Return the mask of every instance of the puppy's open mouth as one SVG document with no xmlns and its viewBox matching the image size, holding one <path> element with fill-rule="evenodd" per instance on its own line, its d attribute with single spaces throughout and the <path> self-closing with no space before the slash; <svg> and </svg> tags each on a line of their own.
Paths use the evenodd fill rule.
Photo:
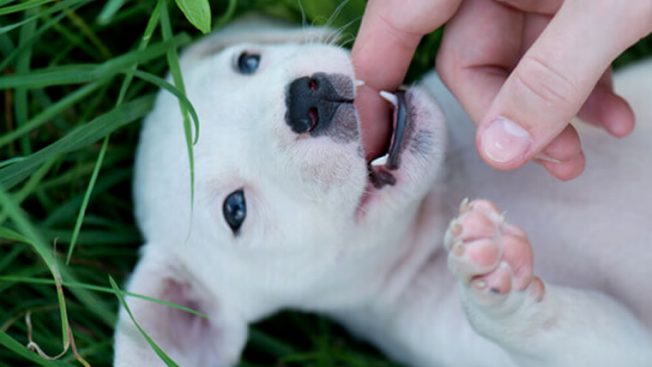
<svg viewBox="0 0 652 367">
<path fill-rule="evenodd" d="M 381 96 L 392 105 L 391 125 L 392 129 L 389 139 L 388 149 L 383 155 L 368 162 L 368 169 L 369 181 L 376 189 L 380 189 L 386 185 L 393 185 L 397 182 L 391 171 L 397 170 L 400 165 L 400 154 L 404 150 L 406 137 L 406 129 L 408 122 L 406 96 L 406 92 L 402 90 L 394 93 L 383 91 L 379 92 Z"/>
<path fill-rule="evenodd" d="M 367 163 L 368 181 L 357 208 L 357 216 L 359 217 L 364 214 L 370 202 L 385 186 L 394 186 L 401 177 L 397 174 L 402 162 L 402 156 L 408 145 L 413 130 L 412 126 L 413 122 L 410 113 L 410 97 L 404 89 L 391 93 L 382 90 L 379 95 L 391 105 L 391 112 L 386 121 L 376 121 L 376 123 L 386 123 L 386 130 L 382 129 L 381 133 L 373 134 L 374 139 L 365 141 L 365 149 L 369 148 L 368 144 L 374 147 L 384 147 L 380 153 L 374 153 L 375 157 L 367 157 Z"/>
</svg>

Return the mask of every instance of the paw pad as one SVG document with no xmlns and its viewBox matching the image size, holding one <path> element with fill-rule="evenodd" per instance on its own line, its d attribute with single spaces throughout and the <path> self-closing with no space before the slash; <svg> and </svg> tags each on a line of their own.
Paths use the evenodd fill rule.
<svg viewBox="0 0 652 367">
<path fill-rule="evenodd" d="M 506 222 L 504 216 L 493 203 L 484 200 L 464 201 L 460 204 L 460 215 L 451 222 L 445 235 L 445 245 L 449 253 L 448 263 L 451 271 L 476 297 L 497 298 L 504 298 L 515 292 L 529 291 L 537 301 L 543 297 L 544 289 L 543 282 L 532 274 L 533 263 L 531 246 L 524 232 L 518 228 Z"/>
</svg>

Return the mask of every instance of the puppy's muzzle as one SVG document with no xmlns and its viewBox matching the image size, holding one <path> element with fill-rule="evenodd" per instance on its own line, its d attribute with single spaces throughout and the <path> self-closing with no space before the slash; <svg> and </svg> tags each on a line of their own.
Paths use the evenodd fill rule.
<svg viewBox="0 0 652 367">
<path fill-rule="evenodd" d="M 309 133 L 314 136 L 333 130 L 340 130 L 339 135 L 343 132 L 343 126 L 336 127 L 335 125 L 345 125 L 349 131 L 347 135 L 357 135 L 356 119 L 352 104 L 354 92 L 353 83 L 350 77 L 339 74 L 316 73 L 311 76 L 298 77 L 288 85 L 286 96 L 286 105 L 287 109 L 286 122 L 294 132 L 298 134 Z M 354 120 L 352 124 L 350 119 Z"/>
</svg>

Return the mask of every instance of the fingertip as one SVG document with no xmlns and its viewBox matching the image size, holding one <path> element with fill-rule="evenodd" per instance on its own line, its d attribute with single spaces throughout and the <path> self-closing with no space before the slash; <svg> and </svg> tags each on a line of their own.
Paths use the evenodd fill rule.
<svg viewBox="0 0 652 367">
<path fill-rule="evenodd" d="M 578 133 L 574 126 L 569 124 L 565 127 L 563 131 L 552 140 L 541 152 L 545 156 L 557 161 L 564 162 L 572 160 L 582 152 L 581 141 Z"/>
<path fill-rule="evenodd" d="M 586 160 L 582 151 L 578 155 L 566 161 L 559 161 L 557 162 L 550 160 L 537 159 L 537 162 L 541 164 L 548 172 L 552 176 L 561 181 L 568 181 L 578 177 L 584 171 Z"/>
<path fill-rule="evenodd" d="M 634 113 L 626 100 L 614 93 L 610 86 L 598 85 L 592 92 L 580 111 L 578 115 L 581 119 L 604 128 L 611 135 L 620 138 L 628 135 L 633 131 L 635 124 L 635 118 Z"/>
<path fill-rule="evenodd" d="M 621 97 L 615 94 L 611 94 L 609 106 L 605 112 L 604 123 L 605 129 L 612 135 L 616 137 L 624 137 L 630 134 L 634 130 L 635 124 L 635 116 L 631 107 L 627 101 Z"/>
<path fill-rule="evenodd" d="M 481 156 L 491 167 L 502 170 L 509 170 L 517 168 L 526 162 L 528 154 L 533 144 L 533 140 L 529 132 L 513 121 L 505 117 L 499 117 L 479 128 L 476 137 L 476 145 Z"/>
<path fill-rule="evenodd" d="M 389 115 L 389 105 L 379 97 L 377 90 L 366 85 L 358 88 L 356 92 L 356 96 L 354 103 L 360 122 L 360 131 L 366 160 L 369 160 L 378 156 L 383 152 L 387 150 L 385 143 L 387 139 L 386 137 L 390 135 L 390 124 L 386 123 Z"/>
<path fill-rule="evenodd" d="M 585 167 L 585 157 L 583 153 L 579 136 L 575 128 L 571 125 L 568 125 L 549 145 L 544 148 L 542 152 L 535 156 L 534 161 L 542 165 L 553 177 L 563 181 L 567 181 L 578 177 L 583 171 Z"/>
</svg>

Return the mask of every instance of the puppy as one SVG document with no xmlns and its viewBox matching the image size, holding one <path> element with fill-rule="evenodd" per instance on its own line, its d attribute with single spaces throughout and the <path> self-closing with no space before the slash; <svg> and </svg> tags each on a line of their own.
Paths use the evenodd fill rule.
<svg viewBox="0 0 652 367">
<path fill-rule="evenodd" d="M 652 235 L 649 228 L 652 214 L 652 157 L 648 149 L 652 140 L 652 62 L 620 72 L 615 85 L 634 106 L 639 121 L 638 132 L 621 144 L 597 129 L 578 124 L 589 161 L 584 176 L 569 183 L 559 183 L 534 165 L 512 173 L 496 172 L 483 165 L 475 153 L 472 124 L 434 74 L 403 92 L 383 94 L 394 106 L 394 115 L 381 123 L 394 123 L 386 157 L 366 162 L 354 106 L 355 76 L 347 51 L 318 41 L 330 38 L 328 29 L 297 29 L 260 21 L 236 24 L 199 42 L 184 53 L 182 67 L 187 93 L 201 121 L 198 144 L 194 145 L 195 181 L 192 206 L 187 152 L 178 100 L 164 91 L 144 124 L 135 169 L 136 216 L 146 241 L 141 258 L 128 285 L 129 291 L 186 306 L 206 314 L 206 318 L 134 297 L 127 298 L 136 321 L 180 366 L 230 366 L 236 364 L 247 337 L 247 325 L 286 307 L 328 314 L 399 361 L 414 366 L 652 366 Z M 115 366 L 164 365 L 122 309 L 115 337 Z M 501 206 L 485 200 L 466 201 L 464 197 L 489 197 Z"/>
</svg>

